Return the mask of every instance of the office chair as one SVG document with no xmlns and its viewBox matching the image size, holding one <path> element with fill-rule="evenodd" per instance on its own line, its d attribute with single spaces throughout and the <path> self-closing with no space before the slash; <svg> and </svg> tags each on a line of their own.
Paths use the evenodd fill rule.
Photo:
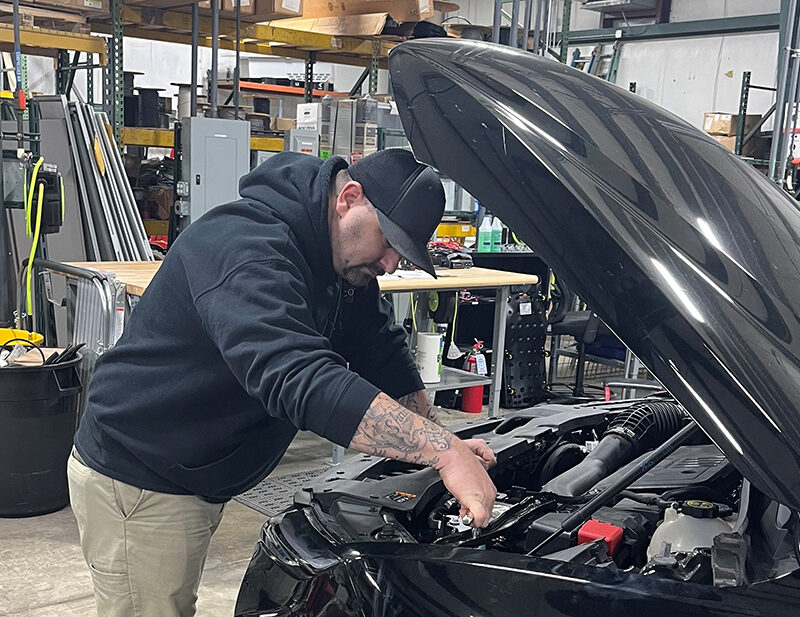
<svg viewBox="0 0 800 617">
<path fill-rule="evenodd" d="M 557 278 L 551 290 L 551 296 L 552 308 L 548 317 L 548 331 L 551 336 L 548 382 L 551 386 L 556 383 L 557 377 L 559 348 L 561 336 L 570 335 L 576 340 L 577 346 L 576 374 L 572 392 L 574 397 L 585 397 L 584 384 L 585 378 L 586 350 L 587 346 L 595 342 L 599 335 L 611 335 L 611 332 L 594 312 L 587 310 L 567 310 L 575 304 L 576 295 Z"/>
</svg>

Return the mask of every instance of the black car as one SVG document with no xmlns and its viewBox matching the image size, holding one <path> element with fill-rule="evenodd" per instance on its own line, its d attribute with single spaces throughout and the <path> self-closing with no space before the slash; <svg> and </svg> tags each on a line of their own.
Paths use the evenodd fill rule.
<svg viewBox="0 0 800 617">
<path fill-rule="evenodd" d="M 491 474 L 500 493 L 488 528 L 476 533 L 462 525 L 456 504 L 434 470 L 362 455 L 323 476 L 295 496 L 295 506 L 266 524 L 239 593 L 236 615 L 383 616 L 764 616 L 800 615 L 800 213 L 797 204 L 764 177 L 694 127 L 634 94 L 558 63 L 519 50 L 477 42 L 440 39 L 402 43 L 390 54 L 390 74 L 402 121 L 416 156 L 448 175 L 499 216 L 575 290 L 663 384 L 669 395 L 611 403 L 550 403 L 462 427 L 460 437 L 485 437 L 499 458 Z"/>
</svg>

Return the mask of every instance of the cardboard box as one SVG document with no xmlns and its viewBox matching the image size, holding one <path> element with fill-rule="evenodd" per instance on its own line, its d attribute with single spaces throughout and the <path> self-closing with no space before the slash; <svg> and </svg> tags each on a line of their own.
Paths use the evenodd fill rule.
<svg viewBox="0 0 800 617">
<path fill-rule="evenodd" d="M 297 18 L 303 15 L 303 0 L 238 0 L 240 4 L 240 16 L 242 21 L 252 23 L 274 20 L 281 20 L 289 18 Z M 234 20 L 236 16 L 236 0 L 220 0 L 220 15 L 222 19 Z M 203 0 L 198 3 L 201 15 L 209 16 L 211 12 L 211 0 Z"/>
<path fill-rule="evenodd" d="M 764 159 L 769 158 L 770 142 L 769 138 L 761 136 L 754 136 L 743 146 L 742 156 L 750 157 L 758 159 Z M 710 135 L 713 139 L 732 152 L 735 152 L 736 136 Z"/>
<path fill-rule="evenodd" d="M 142 7 L 164 9 L 172 9 L 180 7 L 191 7 L 191 5 L 198 2 L 198 0 L 125 0 L 125 4 L 131 5 L 137 7 Z"/>
<path fill-rule="evenodd" d="M 282 20 L 277 26 L 303 31 L 321 33 L 333 36 L 372 36 L 381 34 L 388 21 L 392 22 L 388 13 L 374 13 L 372 14 L 330 17 L 293 19 Z"/>
<path fill-rule="evenodd" d="M 404 38 L 411 35 L 417 23 L 445 7 L 449 10 L 457 10 L 458 5 L 451 3 L 430 2 L 426 3 L 422 0 L 412 0 L 412 2 L 385 2 L 381 0 L 358 0 L 358 7 L 373 9 L 374 12 L 356 14 L 344 13 L 340 6 L 331 8 L 325 16 L 312 16 L 313 8 L 309 8 L 309 3 L 305 0 L 303 18 L 280 21 L 279 26 L 304 31 L 322 33 L 334 36 L 373 36 L 384 34 Z"/>
<path fill-rule="evenodd" d="M 36 7 L 62 11 L 92 14 L 108 14 L 109 8 L 108 0 L 32 0 L 24 3 Z"/>
<path fill-rule="evenodd" d="M 282 131 L 288 130 L 292 129 L 297 128 L 297 123 L 296 119 L 292 118 L 282 118 L 279 117 L 271 119 L 271 124 L 270 126 L 271 130 Z"/>
<path fill-rule="evenodd" d="M 730 114 L 715 112 L 708 112 L 704 114 L 703 129 L 706 133 L 714 135 L 732 136 L 736 135 L 740 119 L 739 114 Z M 745 135 L 760 119 L 761 115 L 747 115 L 745 118 Z"/>
<path fill-rule="evenodd" d="M 380 13 L 388 13 L 396 22 L 420 21 L 434 16 L 434 5 L 433 0 L 338 0 L 334 2 L 327 0 L 304 0 L 303 17 L 308 18 L 336 17 Z"/>
</svg>

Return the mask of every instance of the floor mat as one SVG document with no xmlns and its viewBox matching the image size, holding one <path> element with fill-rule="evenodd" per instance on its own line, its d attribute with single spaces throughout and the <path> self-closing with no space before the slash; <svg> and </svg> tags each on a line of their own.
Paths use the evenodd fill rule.
<svg viewBox="0 0 800 617">
<path fill-rule="evenodd" d="M 259 512 L 268 516 L 276 515 L 291 505 L 293 496 L 306 483 L 329 469 L 329 467 L 323 467 L 281 476 L 268 477 L 259 484 L 246 492 L 234 497 L 236 501 Z"/>
</svg>

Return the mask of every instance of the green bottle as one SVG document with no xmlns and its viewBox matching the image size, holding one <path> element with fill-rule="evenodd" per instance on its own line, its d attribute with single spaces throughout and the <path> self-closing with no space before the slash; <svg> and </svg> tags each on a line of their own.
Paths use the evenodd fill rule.
<svg viewBox="0 0 800 617">
<path fill-rule="evenodd" d="M 478 252 L 492 252 L 492 227 L 489 216 L 485 216 L 478 230 L 478 235 L 477 242 Z"/>
<path fill-rule="evenodd" d="M 502 223 L 498 217 L 495 217 L 491 226 L 491 252 L 497 253 L 501 252 L 503 228 Z"/>
</svg>

